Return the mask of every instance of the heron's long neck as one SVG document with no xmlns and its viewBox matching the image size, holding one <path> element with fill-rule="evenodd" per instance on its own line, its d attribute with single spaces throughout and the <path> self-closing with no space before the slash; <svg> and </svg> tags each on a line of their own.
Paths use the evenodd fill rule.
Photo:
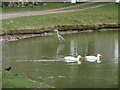
<svg viewBox="0 0 120 90">
<path fill-rule="evenodd" d="M 58 31 L 57 30 L 57 35 L 59 35 Z"/>
</svg>

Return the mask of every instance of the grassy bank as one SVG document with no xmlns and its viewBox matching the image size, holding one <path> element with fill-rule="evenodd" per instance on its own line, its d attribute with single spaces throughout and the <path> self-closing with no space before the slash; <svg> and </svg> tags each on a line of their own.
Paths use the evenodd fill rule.
<svg viewBox="0 0 120 90">
<path fill-rule="evenodd" d="M 68 27 L 73 25 L 77 26 L 82 25 L 92 25 L 97 24 L 95 25 L 104 24 L 117 24 L 118 22 L 118 5 L 116 4 L 113 4 L 109 5 L 97 8 L 87 10 L 83 11 L 70 12 L 66 13 L 53 14 L 45 15 L 35 16 L 25 17 L 9 19 L 3 20 L 3 31 L 6 32 L 13 33 L 18 32 L 16 33 L 21 33 L 25 32 L 25 33 L 29 32 L 32 33 L 43 32 L 45 30 L 53 30 L 54 28 L 58 28 L 60 25 L 64 29 L 65 26 L 69 26 Z"/>
<path fill-rule="evenodd" d="M 42 83 L 36 82 L 35 82 L 24 77 L 17 74 L 16 74 L 9 72 L 5 72 L 4 70 L 2 80 L 3 81 L 2 84 L 3 84 L 2 87 L 5 88 L 54 88 L 52 86 L 46 85 Z"/>
<path fill-rule="evenodd" d="M 28 6 L 21 8 L 23 7 L 5 7 L 2 9 L 2 13 L 10 13 L 19 12 L 32 11 L 37 11 L 46 10 L 60 8 L 65 7 L 73 5 L 76 5 L 80 3 L 70 4 L 72 3 L 52 3 L 48 2 L 50 3 L 44 3 L 47 5 L 39 6 L 33 6 L 35 7 L 30 6 L 32 7 Z"/>
<path fill-rule="evenodd" d="M 46 27 L 45 29 L 45 27 L 37 29 L 19 29 L 7 30 L 2 32 L 2 35 L 17 35 L 32 34 L 41 34 L 42 37 L 42 34 L 46 33 L 53 32 L 53 30 L 57 28 L 59 31 L 79 31 L 92 30 L 97 31 L 95 30 L 104 29 L 111 29 L 120 28 L 120 24 L 89 24 L 85 25 L 59 25 L 50 27 Z"/>
</svg>

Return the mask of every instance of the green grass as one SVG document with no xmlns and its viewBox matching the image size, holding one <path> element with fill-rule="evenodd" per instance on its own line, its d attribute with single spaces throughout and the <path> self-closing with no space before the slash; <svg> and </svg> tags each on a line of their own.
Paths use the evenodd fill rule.
<svg viewBox="0 0 120 90">
<path fill-rule="evenodd" d="M 27 29 L 27 28 L 32 30 L 33 29 L 38 29 L 42 27 L 45 27 L 59 25 L 74 25 L 91 24 L 96 24 L 109 23 L 107 24 L 114 23 L 118 23 L 118 5 L 116 4 L 112 4 L 110 5 L 109 5 L 97 8 L 87 10 L 83 11 L 79 11 L 66 13 L 50 14 L 48 15 L 32 16 L 28 17 L 24 17 L 9 19 L 3 20 L 2 24 L 3 26 L 3 30 L 18 29 Z M 13 21 L 12 23 L 10 22 Z"/>
<path fill-rule="evenodd" d="M 24 77 L 16 74 L 14 74 L 10 72 L 6 72 L 8 71 L 4 72 L 3 73 L 2 82 L 3 80 L 2 85 L 2 87 L 5 88 L 54 88 L 51 86 L 47 85 L 37 82 L 35 82 L 31 81 Z"/>
<path fill-rule="evenodd" d="M 23 7 L 25 8 L 17 7 L 8 7 L 2 8 L 2 13 L 12 13 L 19 12 L 32 11 L 37 11 L 46 10 L 58 8 L 65 7 L 72 5 L 80 4 L 78 3 L 74 4 L 68 3 L 46 3 L 47 5 L 46 6 L 32 7 Z"/>
</svg>

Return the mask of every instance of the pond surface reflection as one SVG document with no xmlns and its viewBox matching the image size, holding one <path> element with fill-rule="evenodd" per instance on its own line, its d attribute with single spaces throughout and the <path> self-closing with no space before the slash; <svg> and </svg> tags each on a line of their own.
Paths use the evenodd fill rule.
<svg viewBox="0 0 120 90">
<path fill-rule="evenodd" d="M 96 32 L 82 33 L 76 34 L 64 35 L 62 36 L 66 39 L 66 43 L 60 43 L 58 40 L 57 36 L 43 37 L 39 37 L 28 39 L 21 40 L 14 42 L 7 42 L 3 44 L 3 67 L 9 66 L 13 66 L 12 71 L 25 76 L 28 78 L 45 83 L 52 85 L 58 88 L 96 88 L 94 87 L 101 88 L 105 88 L 105 87 L 109 88 L 114 87 L 118 87 L 118 31 L 109 31 L 105 32 Z M 87 55 L 97 55 L 99 52 L 102 56 L 101 61 L 99 64 L 95 62 L 93 63 L 87 62 L 83 59 L 81 59 L 81 63 L 80 65 L 76 63 L 68 63 L 64 62 L 64 57 L 69 55 L 72 56 L 76 57 L 80 54 L 83 57 Z"/>
</svg>

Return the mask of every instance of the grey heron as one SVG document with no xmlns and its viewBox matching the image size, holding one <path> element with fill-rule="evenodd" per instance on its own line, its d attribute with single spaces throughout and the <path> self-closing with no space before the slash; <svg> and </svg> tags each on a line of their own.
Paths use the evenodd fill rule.
<svg viewBox="0 0 120 90">
<path fill-rule="evenodd" d="M 57 35 L 59 40 L 61 41 L 65 41 L 65 39 L 60 35 L 59 34 L 57 29 L 53 30 L 56 31 L 57 31 Z"/>
</svg>

